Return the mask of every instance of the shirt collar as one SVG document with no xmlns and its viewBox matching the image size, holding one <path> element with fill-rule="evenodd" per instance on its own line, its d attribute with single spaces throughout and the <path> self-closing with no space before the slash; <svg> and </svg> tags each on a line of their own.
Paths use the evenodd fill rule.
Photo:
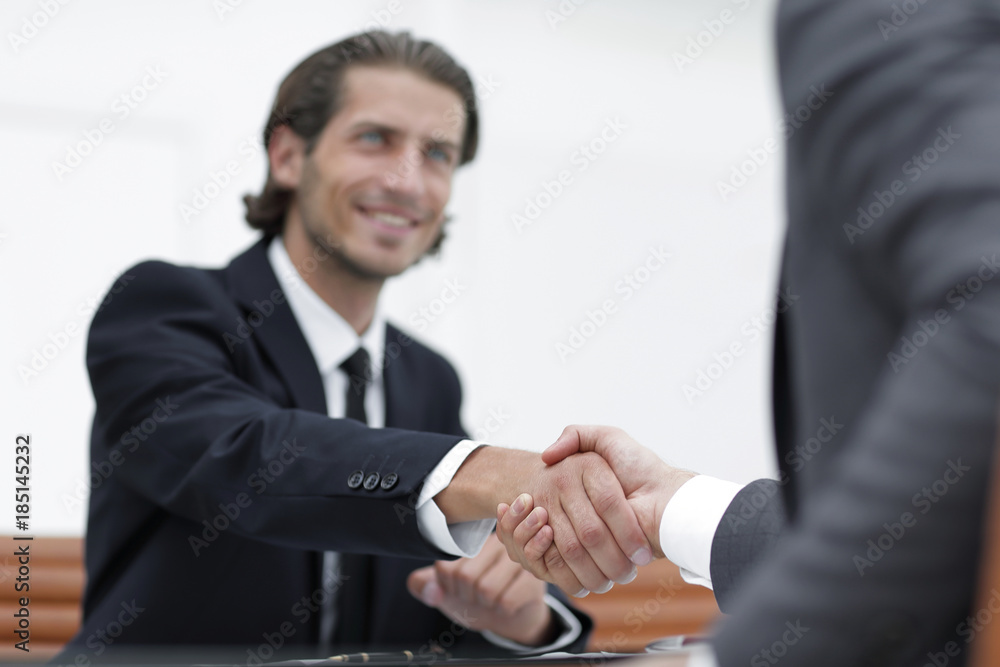
<svg viewBox="0 0 1000 667">
<path fill-rule="evenodd" d="M 359 347 L 365 347 L 372 360 L 372 378 L 380 378 L 383 364 L 386 321 L 377 303 L 372 322 L 362 335 L 358 336 L 351 325 L 338 313 L 321 299 L 303 279 L 290 258 L 280 236 L 272 241 L 268 249 L 268 259 L 316 362 L 321 375 L 325 377 L 336 370 Z"/>
</svg>

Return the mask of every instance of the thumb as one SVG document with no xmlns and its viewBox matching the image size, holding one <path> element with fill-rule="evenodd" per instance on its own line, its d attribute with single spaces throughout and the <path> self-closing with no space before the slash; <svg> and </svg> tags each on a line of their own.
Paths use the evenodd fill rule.
<svg viewBox="0 0 1000 667">
<path fill-rule="evenodd" d="M 573 454 L 584 451 L 593 451 L 595 438 L 593 434 L 594 427 L 586 426 L 572 425 L 566 427 L 557 440 L 542 453 L 542 461 L 548 465 L 553 465 Z"/>
<path fill-rule="evenodd" d="M 407 586 L 409 593 L 429 607 L 438 607 L 443 602 L 443 592 L 437 580 L 437 575 L 433 566 L 429 566 L 412 571 L 407 580 Z"/>
</svg>

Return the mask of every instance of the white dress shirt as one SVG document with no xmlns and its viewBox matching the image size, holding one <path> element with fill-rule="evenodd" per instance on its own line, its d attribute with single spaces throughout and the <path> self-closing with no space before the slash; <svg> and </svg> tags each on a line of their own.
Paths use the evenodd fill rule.
<svg viewBox="0 0 1000 667">
<path fill-rule="evenodd" d="M 346 413 L 347 375 L 339 370 L 340 365 L 360 347 L 366 348 L 372 363 L 372 379 L 365 392 L 365 410 L 370 428 L 385 427 L 385 396 L 383 376 L 383 362 L 385 355 L 386 319 L 377 304 L 372 323 L 360 337 L 350 324 L 314 292 L 302 278 L 288 254 L 281 237 L 275 237 L 268 249 L 268 258 L 292 312 L 314 357 L 323 382 L 327 405 L 327 414 L 331 417 L 343 417 Z M 449 485 L 455 473 L 471 452 L 484 444 L 464 439 L 448 452 L 426 478 L 414 508 L 419 532 L 430 544 L 449 554 L 461 557 L 472 557 L 479 553 L 495 526 L 495 519 L 490 519 L 449 524 L 433 498 Z M 583 630 L 580 621 L 557 599 L 546 594 L 546 602 L 564 625 L 564 632 L 549 646 L 539 648 L 523 646 L 487 632 L 481 633 L 493 643 L 510 650 L 530 652 L 557 650 L 573 642 Z"/>
<path fill-rule="evenodd" d="M 659 528 L 660 545 L 667 559 L 679 566 L 682 578 L 687 582 L 712 588 L 710 568 L 712 540 L 726 510 L 743 486 L 704 475 L 697 475 L 686 482 L 678 489 L 664 510 Z M 688 667 L 717 667 L 717 661 L 711 647 L 703 646 L 692 652 L 688 659 Z"/>
</svg>

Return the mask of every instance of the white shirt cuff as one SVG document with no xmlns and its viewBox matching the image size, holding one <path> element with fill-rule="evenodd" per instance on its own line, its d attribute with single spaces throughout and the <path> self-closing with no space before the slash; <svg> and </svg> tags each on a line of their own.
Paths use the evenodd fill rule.
<svg viewBox="0 0 1000 667">
<path fill-rule="evenodd" d="M 499 636 L 492 632 L 487 630 L 482 631 L 483 637 L 495 645 L 513 652 L 525 654 L 532 653 L 546 653 L 558 650 L 569 645 L 578 639 L 582 632 L 582 626 L 578 618 L 558 599 L 546 593 L 544 600 L 564 627 L 563 631 L 555 641 L 547 645 L 539 647 L 526 646 Z"/>
<path fill-rule="evenodd" d="M 433 499 L 439 493 L 448 486 L 459 468 L 470 454 L 485 443 L 463 440 L 454 446 L 442 459 L 426 478 L 416 504 L 415 510 L 418 529 L 425 540 L 442 551 L 458 557 L 473 557 L 479 553 L 495 526 L 495 519 L 489 519 L 448 524 L 445 516 Z"/>
<path fill-rule="evenodd" d="M 678 566 L 682 577 L 686 582 L 712 588 L 710 569 L 711 549 L 716 530 L 726 510 L 736 495 L 743 487 L 738 484 L 703 475 L 698 475 L 689 480 L 679 488 L 664 510 L 659 528 L 660 545 L 667 559 Z"/>
<path fill-rule="evenodd" d="M 710 645 L 706 644 L 697 644 L 691 651 L 688 657 L 687 667 L 718 667 L 718 662 L 714 651 Z"/>
</svg>

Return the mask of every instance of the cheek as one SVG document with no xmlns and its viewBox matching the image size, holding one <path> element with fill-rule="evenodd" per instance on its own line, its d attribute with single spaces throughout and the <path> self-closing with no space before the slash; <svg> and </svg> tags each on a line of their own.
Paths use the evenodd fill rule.
<svg viewBox="0 0 1000 667">
<path fill-rule="evenodd" d="M 449 201 L 451 192 L 451 179 L 447 178 L 431 184 L 429 189 L 432 195 L 434 208 L 439 215 L 442 214 Z"/>
</svg>

